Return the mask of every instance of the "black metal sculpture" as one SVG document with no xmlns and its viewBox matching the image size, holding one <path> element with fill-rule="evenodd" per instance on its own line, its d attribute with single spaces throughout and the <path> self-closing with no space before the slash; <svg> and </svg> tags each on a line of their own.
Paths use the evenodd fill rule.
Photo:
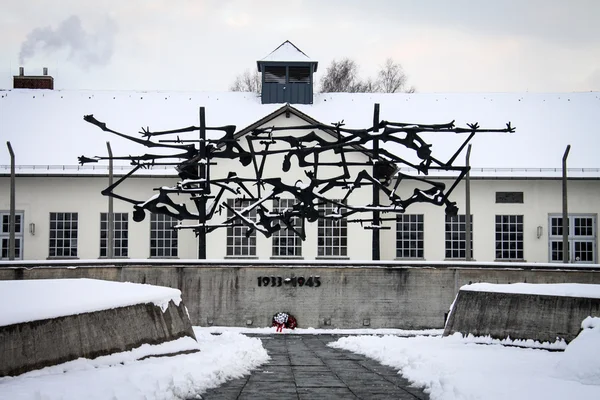
<svg viewBox="0 0 600 400">
<path fill-rule="evenodd" d="M 453 121 L 447 124 L 431 125 L 379 121 L 379 108 L 376 104 L 373 127 L 366 129 L 345 129 L 343 122 L 330 125 L 317 123 L 288 127 L 276 126 L 257 128 L 239 139 L 234 136 L 236 126 L 206 127 L 204 120 L 204 107 L 200 111 L 200 125 L 168 131 L 154 132 L 147 128 L 140 132 L 144 138 L 137 138 L 114 131 L 90 115 L 85 116 L 84 120 L 106 131 L 151 149 L 168 149 L 169 154 L 145 154 L 137 156 L 112 157 L 113 160 L 128 160 L 134 168 L 101 193 L 133 204 L 135 221 L 143 221 L 146 212 L 167 214 L 181 221 L 190 219 L 194 224 L 177 224 L 175 229 L 193 229 L 199 236 L 223 227 L 244 225 L 248 235 L 257 230 L 268 237 L 285 226 L 305 240 L 304 221 L 313 222 L 320 218 L 362 223 L 368 229 L 384 229 L 380 222 L 396 218 L 380 218 L 381 213 L 404 213 L 409 206 L 415 203 L 428 203 L 445 207 L 446 214 L 455 215 L 458 210 L 455 202 L 449 201 L 449 196 L 469 170 L 467 166 L 454 166 L 456 159 L 477 132 L 513 133 L 514 129 L 509 122 L 504 129 L 481 129 L 477 123 L 467 124 L 467 128 L 456 127 Z M 175 186 L 156 189 L 158 193 L 146 200 L 135 199 L 116 194 L 115 189 L 140 169 L 153 167 L 159 165 L 173 165 L 181 179 Z M 432 155 L 432 146 L 421 139 L 420 134 L 429 132 L 469 134 L 449 160 L 443 162 Z M 265 176 L 266 159 L 276 156 L 282 157 L 282 172 L 290 171 L 293 161 L 304 171 L 306 182 L 300 180 L 294 184 L 284 182 L 281 177 Z M 253 176 L 245 177 L 233 170 L 224 178 L 211 177 L 211 167 L 224 159 L 238 160 L 245 170 L 252 169 Z M 373 201 L 369 204 L 352 204 L 348 199 L 357 188 L 373 187 Z M 394 143 L 413 151 L 419 161 L 415 164 L 379 146 Z M 397 192 L 400 185 L 411 180 L 427 184 L 427 189 L 415 188 L 411 196 L 403 199 Z M 448 171 L 456 173 L 453 183 L 448 189 L 444 183 L 426 178 L 433 171 Z M 292 208 L 279 211 L 270 210 L 266 201 L 292 197 L 296 201 Z M 197 131 L 201 134 L 199 140 L 163 139 L 158 138 Z M 174 195 L 190 195 L 196 210 L 176 202 L 170 196 Z M 250 204 L 241 211 L 230 206 L 224 199 L 225 195 Z M 229 210 L 230 216 L 220 223 L 212 223 L 213 216 L 225 209 Z M 98 156 L 91 158 L 83 156 L 78 158 L 81 164 L 111 159 L 111 157 Z M 346 157 L 355 152 L 365 154 L 367 161 L 349 162 Z M 340 170 L 334 177 L 319 176 L 323 168 Z M 224 132 L 219 139 L 206 139 L 206 131 Z M 415 174 L 398 173 L 398 166 L 414 167 Z M 327 195 L 333 188 L 346 194 L 340 198 L 331 198 Z M 325 205 L 334 205 L 334 212 L 327 214 L 322 211 Z M 337 155 L 339 162 L 323 161 L 330 154 Z M 386 201 L 380 205 L 379 193 L 386 195 Z M 292 222 L 297 218 L 301 220 L 301 228 Z M 248 217 L 251 212 L 256 212 L 256 218 Z"/>
</svg>

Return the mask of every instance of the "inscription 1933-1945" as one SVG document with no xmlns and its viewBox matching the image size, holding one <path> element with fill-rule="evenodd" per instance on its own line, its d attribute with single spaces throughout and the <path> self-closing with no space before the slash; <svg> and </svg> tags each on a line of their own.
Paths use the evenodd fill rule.
<svg viewBox="0 0 600 400">
<path fill-rule="evenodd" d="M 257 278 L 259 287 L 278 287 L 286 285 L 295 287 L 297 286 L 301 287 L 305 286 L 310 287 L 317 287 L 321 286 L 320 276 L 310 276 L 306 278 L 302 276 L 285 278 L 280 276 L 260 277 Z"/>
</svg>

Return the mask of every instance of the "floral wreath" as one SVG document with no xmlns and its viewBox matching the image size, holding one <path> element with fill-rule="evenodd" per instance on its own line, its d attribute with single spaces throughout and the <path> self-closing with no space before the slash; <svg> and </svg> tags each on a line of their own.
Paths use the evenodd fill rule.
<svg viewBox="0 0 600 400">
<path fill-rule="evenodd" d="M 282 332 L 282 328 L 293 329 L 297 328 L 297 321 L 295 317 L 290 314 L 286 312 L 280 312 L 273 315 L 272 326 L 277 327 L 277 332 Z"/>
</svg>

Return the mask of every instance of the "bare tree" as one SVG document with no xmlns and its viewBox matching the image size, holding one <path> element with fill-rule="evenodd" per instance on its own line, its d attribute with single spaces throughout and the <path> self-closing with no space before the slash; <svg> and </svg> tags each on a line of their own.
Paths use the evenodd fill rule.
<svg viewBox="0 0 600 400">
<path fill-rule="evenodd" d="M 412 86 L 407 88 L 407 76 L 399 63 L 395 63 L 392 58 L 388 58 L 385 63 L 381 68 L 378 73 L 377 83 L 380 90 L 385 93 L 394 93 L 399 92 L 414 93 L 416 89 Z"/>
<path fill-rule="evenodd" d="M 243 92 L 248 92 L 261 93 L 261 77 L 258 71 L 251 72 L 248 68 L 241 74 L 236 77 L 233 83 L 230 87 L 230 91 Z"/>
<path fill-rule="evenodd" d="M 364 91 L 365 87 L 358 77 L 358 66 L 353 60 L 346 58 L 339 61 L 333 60 L 327 70 L 325 74 L 321 79 L 321 92 L 359 92 Z"/>
</svg>

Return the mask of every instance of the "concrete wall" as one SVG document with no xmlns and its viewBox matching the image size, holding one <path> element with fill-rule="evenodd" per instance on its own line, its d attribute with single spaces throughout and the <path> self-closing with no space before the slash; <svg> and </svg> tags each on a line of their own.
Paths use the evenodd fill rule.
<svg viewBox="0 0 600 400">
<path fill-rule="evenodd" d="M 444 331 L 445 336 L 458 332 L 464 335 L 471 334 L 478 336 L 490 336 L 497 339 L 505 338 L 554 342 L 558 339 L 563 339 L 568 343 L 580 333 L 581 323 L 587 316 L 600 316 L 600 299 L 539 295 L 498 293 L 471 291 L 460 291 Z"/>
<path fill-rule="evenodd" d="M 56 267 L 0 268 L 0 279 L 90 278 L 153 284 L 181 289 L 193 325 L 244 326 L 262 327 L 270 325 L 272 315 L 280 311 L 287 311 L 297 317 L 299 327 L 361 328 L 366 325 L 375 328 L 397 328 L 412 329 L 444 327 L 445 316 L 460 287 L 474 282 L 507 283 L 523 282 L 534 283 L 600 283 L 600 268 L 576 270 L 563 270 L 531 264 L 504 263 L 499 268 L 474 264 L 429 264 L 409 265 L 397 263 L 365 264 L 348 262 L 344 264 L 292 264 L 246 263 L 233 261 L 229 264 L 210 263 L 199 265 L 185 262 L 157 265 L 124 264 L 120 266 L 85 266 L 77 268 Z M 285 284 L 285 278 L 313 277 L 313 286 Z M 258 285 L 259 279 L 267 277 L 268 286 Z M 315 277 L 319 277 L 320 285 L 315 284 Z"/>
<path fill-rule="evenodd" d="M 0 353 L 2 357 L 0 364 L 0 376 L 14 375 L 83 357 L 91 358 L 130 350 L 144 344 L 157 344 L 173 340 L 185 336 L 195 337 L 183 302 L 178 307 L 171 301 L 164 314 L 160 307 L 153 304 L 142 304 L 94 312 L 4 326 L 0 327 Z"/>
</svg>

